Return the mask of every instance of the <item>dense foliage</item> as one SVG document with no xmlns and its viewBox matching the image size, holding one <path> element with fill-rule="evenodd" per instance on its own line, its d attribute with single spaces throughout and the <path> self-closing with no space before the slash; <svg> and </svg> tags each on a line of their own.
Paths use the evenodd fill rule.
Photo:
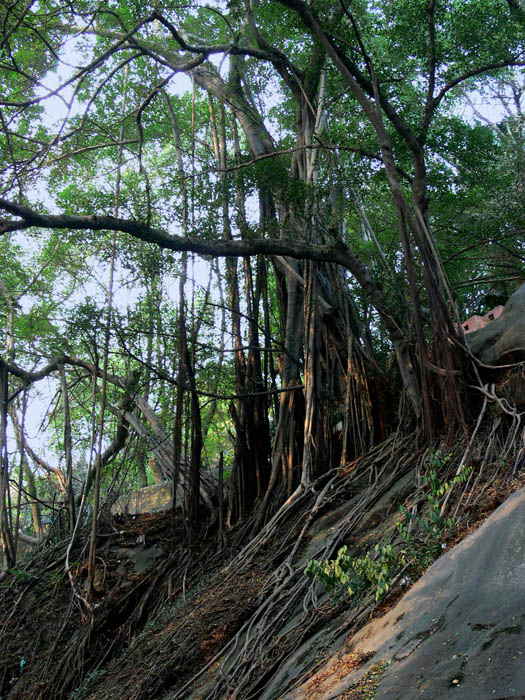
<svg viewBox="0 0 525 700">
<path fill-rule="evenodd" d="M 459 318 L 486 311 L 505 300 L 523 278 L 525 143 L 524 12 L 519 2 L 496 0 L 357 0 L 347 4 L 325 0 L 242 1 L 185 4 L 64 2 L 47 1 L 4 6 L 0 46 L 1 254 L 0 292 L 3 321 L 1 531 L 6 562 L 14 563 L 16 538 L 39 536 L 45 520 L 63 510 L 70 529 L 90 510 L 136 486 L 175 478 L 194 539 L 203 509 L 224 514 L 226 526 L 253 513 L 257 529 L 275 506 L 318 475 L 361 454 L 386 436 L 396 424 L 398 398 L 402 399 L 400 418 L 421 426 L 426 434 L 468 429 L 472 416 L 466 393 L 470 369 L 459 332 Z M 221 462 L 228 487 L 217 496 L 213 473 Z"/>
</svg>

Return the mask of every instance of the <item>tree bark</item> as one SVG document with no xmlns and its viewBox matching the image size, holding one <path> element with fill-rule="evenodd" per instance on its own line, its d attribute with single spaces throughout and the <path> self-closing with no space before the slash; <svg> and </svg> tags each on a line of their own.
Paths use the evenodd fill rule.
<svg viewBox="0 0 525 700">
<path fill-rule="evenodd" d="M 59 365 L 64 416 L 64 447 L 66 467 L 66 507 L 68 512 L 69 524 L 69 531 L 73 532 L 75 521 L 75 506 L 73 488 L 73 466 L 72 443 L 71 425 L 68 388 L 64 365 L 63 363 Z"/>
<path fill-rule="evenodd" d="M 9 473 L 7 439 L 7 425 L 8 405 L 9 383 L 7 366 L 4 364 L 0 369 L 0 536 L 4 558 L 4 564 L 5 568 L 10 568 L 14 567 L 16 560 L 16 554 L 14 548 L 12 533 L 9 521 L 8 507 L 9 503 Z"/>
</svg>

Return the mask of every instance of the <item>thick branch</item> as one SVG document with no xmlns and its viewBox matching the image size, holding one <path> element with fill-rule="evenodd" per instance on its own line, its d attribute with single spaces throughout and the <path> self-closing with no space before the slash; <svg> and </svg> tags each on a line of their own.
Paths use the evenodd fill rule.
<svg viewBox="0 0 525 700">
<path fill-rule="evenodd" d="M 108 230 L 124 232 L 138 239 L 155 244 L 162 248 L 180 252 L 193 252 L 202 256 L 223 257 L 253 256 L 258 254 L 287 256 L 297 259 L 306 259 L 339 264 L 350 271 L 367 292 L 380 314 L 385 318 L 391 318 L 386 299 L 360 260 L 341 242 L 325 245 L 318 245 L 303 241 L 268 239 L 231 240 L 215 239 L 209 240 L 191 237 L 179 237 L 137 222 L 105 215 L 46 215 L 38 213 L 29 208 L 0 198 L 0 207 L 21 219 L 14 221 L 3 221 L 0 227 L 0 233 L 25 229 L 33 226 L 52 229 L 101 231 Z M 45 371 L 41 370 L 39 376 Z"/>
<path fill-rule="evenodd" d="M 340 241 L 327 245 L 317 245 L 304 241 L 265 239 L 227 240 L 207 240 L 189 237 L 178 237 L 140 223 L 110 216 L 48 215 L 40 214 L 24 206 L 0 199 L 0 207 L 21 219 L 17 221 L 6 222 L 0 227 L 0 231 L 19 230 L 33 226 L 56 229 L 91 230 L 109 230 L 125 232 L 140 240 L 156 244 L 160 247 L 178 252 L 189 251 L 203 256 L 224 257 L 250 256 L 259 254 L 287 256 L 298 259 L 306 259 L 338 264 L 350 271 L 361 286 L 382 318 L 389 333 L 399 360 L 400 368 L 414 408 L 418 412 L 419 397 L 412 378 L 413 372 L 404 334 L 396 315 L 392 312 L 385 296 L 361 261 Z M 77 364 L 92 371 L 93 365 L 65 357 L 65 363 Z M 27 373 L 16 375 L 28 378 Z M 109 382 L 114 380 L 108 376 Z"/>
<path fill-rule="evenodd" d="M 165 26 L 183 51 L 207 56 L 219 53 L 237 55 L 248 56 L 262 60 L 269 61 L 277 65 L 285 64 L 294 73 L 301 74 L 301 71 L 296 67 L 293 64 L 287 56 L 276 48 L 268 44 L 262 47 L 258 48 L 251 46 L 239 46 L 235 43 L 227 44 L 205 45 L 196 46 L 189 44 L 171 22 L 157 10 L 153 12 L 152 17 Z"/>
<path fill-rule="evenodd" d="M 24 384 L 28 385 L 40 380 L 48 376 L 58 368 L 59 360 L 54 360 L 40 370 L 33 372 L 25 370 L 14 363 L 7 363 L 0 357 L 0 367 L 6 366 L 10 374 L 24 380 Z"/>
<path fill-rule="evenodd" d="M 40 370 L 33 372 L 24 369 L 13 363 L 9 363 L 0 358 L 0 367 L 6 366 L 10 374 L 23 380 L 27 386 L 48 376 L 58 369 L 58 366 L 62 363 L 81 367 L 87 370 L 91 373 L 96 373 L 100 378 L 102 375 L 102 369 L 96 367 L 92 364 L 75 357 L 64 355 L 64 356 L 53 360 Z M 128 388 L 129 382 L 119 376 L 108 374 L 107 378 L 111 383 L 124 389 Z"/>
<path fill-rule="evenodd" d="M 36 466 L 55 476 L 57 480 L 56 485 L 61 493 L 65 495 L 66 489 L 66 479 L 64 473 L 60 468 L 52 466 L 38 455 L 37 455 L 29 444 L 19 421 L 15 410 L 11 406 L 9 413 L 13 426 L 15 434 L 20 450 L 24 450 L 29 455 Z"/>
</svg>

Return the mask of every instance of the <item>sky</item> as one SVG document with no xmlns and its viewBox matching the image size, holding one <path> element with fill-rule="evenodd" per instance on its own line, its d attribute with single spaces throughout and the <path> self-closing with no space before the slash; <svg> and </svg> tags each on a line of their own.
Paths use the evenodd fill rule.
<svg viewBox="0 0 525 700">
<path fill-rule="evenodd" d="M 46 380 L 38 386 L 39 399 L 33 402 L 27 417 L 27 430 L 33 444 L 37 450 L 42 450 L 43 456 L 51 460 L 56 457 L 46 448 L 47 444 L 41 433 L 41 423 L 46 414 L 47 407 L 57 388 L 55 380 Z M 50 72 L 43 77 L 39 92 L 42 96 L 56 90 L 63 81 L 68 79 L 74 73 L 76 64 L 80 65 L 86 62 L 86 50 L 84 45 L 82 51 L 78 51 L 73 38 L 68 44 L 64 55 L 67 65 L 60 65 L 58 72 Z M 470 94 L 471 106 L 467 103 L 457 109 L 468 121 L 475 121 L 481 117 L 491 122 L 498 122 L 504 114 L 502 106 L 494 101 L 488 99 L 479 92 L 474 92 Z M 74 115 L 78 107 L 75 101 L 69 110 L 64 100 L 55 96 L 47 99 L 42 103 L 45 109 L 44 123 L 50 128 L 56 128 L 69 116 Z M 126 306 L 134 303 L 143 290 L 139 288 L 133 291 L 123 285 L 125 270 L 117 267 L 114 303 L 118 309 L 124 310 Z M 105 269 L 98 270 L 101 285 L 91 282 L 78 289 L 69 301 L 73 303 L 80 301 L 87 296 L 100 297 L 103 292 L 101 287 L 106 287 L 109 274 L 108 265 Z M 179 74 L 170 82 L 169 93 L 182 95 L 191 91 L 191 81 L 185 74 Z M 209 274 L 209 263 L 196 258 L 192 272 L 198 285 L 206 286 Z M 66 102 L 72 100 L 73 88 L 69 85 L 61 93 Z M 227 59 L 221 63 L 221 56 L 216 56 L 213 62 L 224 71 L 228 70 Z M 172 288 L 167 290 L 172 300 L 178 299 L 178 288 L 174 281 Z M 38 196 L 45 201 L 47 197 L 44 190 Z M 22 300 L 22 305 L 29 303 L 29 300 Z"/>
</svg>

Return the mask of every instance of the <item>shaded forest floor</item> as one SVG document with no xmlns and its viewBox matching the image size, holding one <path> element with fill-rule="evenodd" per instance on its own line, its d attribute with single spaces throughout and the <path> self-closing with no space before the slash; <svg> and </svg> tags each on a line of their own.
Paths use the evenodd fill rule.
<svg viewBox="0 0 525 700">
<path fill-rule="evenodd" d="M 277 511 L 257 536 L 241 546 L 241 527 L 228 533 L 228 546 L 219 548 L 214 527 L 204 531 L 197 545 L 188 553 L 183 523 L 167 513 L 132 517 L 121 523 L 108 516 L 101 524 L 98 546 L 95 602 L 91 614 L 83 604 L 87 574 L 87 533 L 82 533 L 70 556 L 70 578 L 63 572 L 67 541 L 58 541 L 25 558 L 1 583 L 0 612 L 0 698 L 21 700 L 61 698 L 126 698 L 132 700 L 155 698 L 279 698 L 301 684 L 310 683 L 307 697 L 314 699 L 321 661 L 347 637 L 375 616 L 383 615 L 432 562 L 427 556 L 409 566 L 392 581 L 391 591 L 378 603 L 370 590 L 353 599 L 325 594 L 323 586 L 303 575 L 305 564 L 312 558 L 333 557 L 342 543 L 357 552 L 369 551 L 376 542 L 395 541 L 400 504 L 424 511 L 426 494 L 420 476 L 429 460 L 429 450 L 414 448 L 414 436 L 393 436 L 361 459 L 321 477 L 310 491 L 300 493 Z M 463 488 L 455 489 L 447 508 L 456 514 L 457 526 L 442 534 L 441 550 L 451 548 L 475 528 L 514 491 L 525 484 L 519 448 L 508 450 L 505 461 L 501 459 L 505 429 L 498 440 L 494 426 L 489 424 L 473 450 L 477 467 Z M 382 669 L 373 667 L 362 680 L 340 697 L 356 700 L 370 697 Z M 466 444 L 457 444 L 441 467 L 445 479 L 454 473 L 464 457 Z M 357 652 L 348 657 L 339 672 L 345 674 L 369 660 Z"/>
</svg>

